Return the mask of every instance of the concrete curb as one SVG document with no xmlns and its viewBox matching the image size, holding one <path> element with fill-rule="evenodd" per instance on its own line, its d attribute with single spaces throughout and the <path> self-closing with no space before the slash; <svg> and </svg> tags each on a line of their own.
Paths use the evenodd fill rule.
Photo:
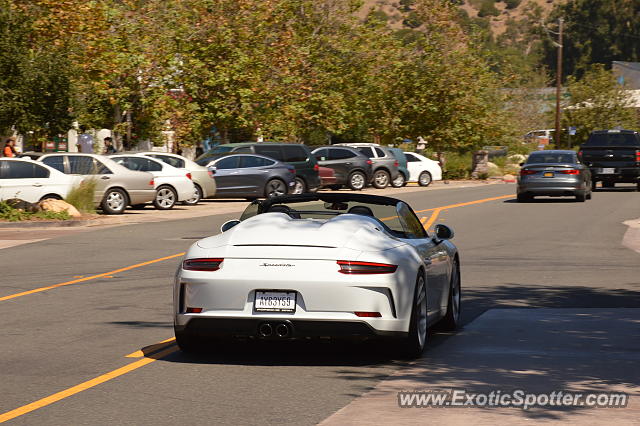
<svg viewBox="0 0 640 426">
<path fill-rule="evenodd" d="M 70 227 L 85 226 L 98 223 L 101 219 L 89 219 L 89 220 L 45 221 L 29 221 L 7 222 L 0 222 L 0 228 L 39 228 L 62 227 Z"/>
</svg>

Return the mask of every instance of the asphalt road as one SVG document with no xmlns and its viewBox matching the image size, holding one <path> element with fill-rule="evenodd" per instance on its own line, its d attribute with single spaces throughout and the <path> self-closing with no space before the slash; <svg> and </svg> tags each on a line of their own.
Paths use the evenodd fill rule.
<svg viewBox="0 0 640 426">
<path fill-rule="evenodd" d="M 395 359 L 382 347 L 371 345 L 240 345 L 196 358 L 183 356 L 172 344 L 154 355 L 154 348 L 144 349 L 148 357 L 128 358 L 126 355 L 172 337 L 171 308 L 171 281 L 180 257 L 169 259 L 126 270 L 122 268 L 181 253 L 195 240 L 218 232 L 220 224 L 238 214 L 227 214 L 190 219 L 115 227 L 79 233 L 1 250 L 0 318 L 2 322 L 0 356 L 0 415 L 25 406 L 10 423 L 34 425 L 156 424 L 316 424 L 405 364 Z M 627 227 L 622 222 L 640 216 L 640 193 L 621 190 L 596 192 L 592 200 L 581 204 L 568 199 L 552 199 L 526 204 L 515 203 L 515 185 L 489 185 L 439 191 L 419 190 L 398 195 L 418 211 L 446 206 L 434 220 L 454 227 L 463 267 L 463 320 L 466 324 L 488 309 L 498 307 L 609 308 L 640 307 L 640 254 L 620 245 Z M 6 296 L 70 281 L 75 283 L 3 300 Z M 435 334 L 429 344 L 438 346 L 449 337 Z M 87 389 L 72 387 L 88 381 Z M 96 279 L 81 279 L 106 273 Z M 488 201 L 463 205 L 474 200 Z M 431 216 L 432 210 L 418 215 Z"/>
</svg>

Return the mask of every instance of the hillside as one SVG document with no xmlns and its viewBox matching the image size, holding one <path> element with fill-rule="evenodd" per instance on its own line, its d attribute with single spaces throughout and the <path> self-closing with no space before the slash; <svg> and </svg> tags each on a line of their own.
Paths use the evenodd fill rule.
<svg viewBox="0 0 640 426">
<path fill-rule="evenodd" d="M 519 21 L 530 8 L 538 6 L 541 10 L 543 18 L 547 16 L 556 3 L 561 3 L 567 0 L 508 0 L 504 1 L 484 0 L 462 0 L 459 7 L 471 18 L 482 18 L 489 21 L 491 32 L 495 35 L 499 35 L 505 32 L 507 21 L 511 19 Z M 362 8 L 358 11 L 358 17 L 364 19 L 371 13 L 376 13 L 382 16 L 381 12 L 386 15 L 387 22 L 390 27 L 396 29 L 407 28 L 405 21 L 411 12 L 410 8 L 411 0 L 364 0 Z"/>
</svg>

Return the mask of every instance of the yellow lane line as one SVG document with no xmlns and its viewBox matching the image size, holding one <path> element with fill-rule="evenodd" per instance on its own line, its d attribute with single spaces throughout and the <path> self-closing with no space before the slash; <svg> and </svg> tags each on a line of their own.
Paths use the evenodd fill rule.
<svg viewBox="0 0 640 426">
<path fill-rule="evenodd" d="M 0 423 L 2 423 L 57 402 L 64 399 L 111 380 L 149 364 L 170 354 L 179 350 L 175 346 L 166 349 L 158 353 L 133 362 L 124 366 L 79 384 L 31 403 L 7 412 L 0 414 Z"/>
<path fill-rule="evenodd" d="M 438 217 L 439 213 L 443 210 L 442 208 L 438 208 L 436 209 L 435 209 L 429 218 L 423 226 L 424 226 L 425 230 L 427 230 L 433 225 L 435 221 Z"/>
<path fill-rule="evenodd" d="M 148 261 L 125 267 L 107 272 L 65 282 L 56 284 L 50 286 L 42 287 L 18 293 L 0 297 L 0 301 L 4 301 L 52 289 L 60 287 L 79 283 L 99 278 L 103 278 L 110 277 L 111 275 L 148 265 L 182 256 L 185 254 L 184 252 L 160 258 Z"/>
<path fill-rule="evenodd" d="M 175 341 L 175 337 L 173 337 L 162 341 L 131 353 L 124 357 L 131 358 L 141 358 L 146 356 L 146 354 L 151 354 L 170 345 Z"/>
<path fill-rule="evenodd" d="M 415 211 L 415 213 L 421 213 L 430 211 L 434 211 L 438 209 L 441 210 L 460 207 L 477 204 L 503 199 L 510 198 L 514 198 L 514 195 L 504 195 L 506 196 L 501 196 L 488 198 L 467 202 L 449 205 L 438 207 L 428 209 L 420 210 Z"/>
</svg>

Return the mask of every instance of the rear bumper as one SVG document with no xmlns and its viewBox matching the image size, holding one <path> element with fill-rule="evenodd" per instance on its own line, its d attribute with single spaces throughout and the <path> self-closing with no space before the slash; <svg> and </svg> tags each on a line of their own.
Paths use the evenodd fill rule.
<svg viewBox="0 0 640 426">
<path fill-rule="evenodd" d="M 279 324 L 287 323 L 290 333 L 285 338 L 292 339 L 326 337 L 350 339 L 380 337 L 405 337 L 407 332 L 381 331 L 375 329 L 365 322 L 359 321 L 333 321 L 267 318 L 193 318 L 184 325 L 176 325 L 175 330 L 193 337 L 202 338 L 213 337 L 244 338 L 251 337 L 262 338 L 277 337 L 273 336 L 264 336 L 260 334 L 259 329 L 263 324 L 268 324 L 275 328 Z"/>
<path fill-rule="evenodd" d="M 606 181 L 610 182 L 633 183 L 640 182 L 640 167 L 626 168 L 612 168 L 615 173 L 603 173 L 605 168 L 598 167 L 594 167 L 590 169 L 593 181 Z"/>
<path fill-rule="evenodd" d="M 519 181 L 517 191 L 520 194 L 547 195 L 552 196 L 573 195 L 579 191 L 584 191 L 587 189 L 585 184 L 583 181 L 576 179 L 566 179 L 561 180 L 557 179 L 546 179 L 541 178 L 533 180 L 529 180 L 525 182 Z"/>
</svg>

